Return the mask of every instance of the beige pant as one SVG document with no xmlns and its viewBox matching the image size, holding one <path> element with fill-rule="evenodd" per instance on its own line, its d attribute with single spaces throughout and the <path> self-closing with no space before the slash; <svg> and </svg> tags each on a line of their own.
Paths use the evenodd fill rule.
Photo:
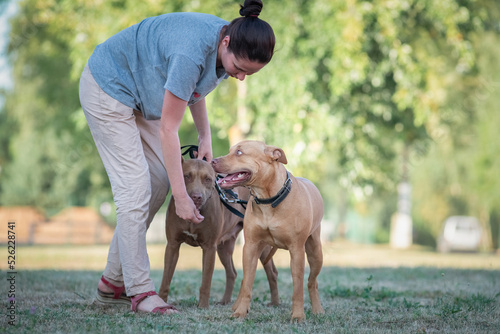
<svg viewBox="0 0 500 334">
<path fill-rule="evenodd" d="M 150 277 L 150 266 L 146 246 L 146 232 L 155 214 L 164 202 L 169 189 L 169 182 L 163 160 L 159 133 L 160 120 L 145 120 L 140 112 L 135 111 L 107 95 L 96 83 L 87 65 L 82 74 L 80 81 L 80 101 L 97 148 L 106 170 L 111 184 L 114 199 L 117 209 L 117 224 L 108 254 L 107 264 L 103 276 L 118 281 L 124 281 L 127 295 L 132 296 L 155 289 L 154 284 Z"/>
</svg>

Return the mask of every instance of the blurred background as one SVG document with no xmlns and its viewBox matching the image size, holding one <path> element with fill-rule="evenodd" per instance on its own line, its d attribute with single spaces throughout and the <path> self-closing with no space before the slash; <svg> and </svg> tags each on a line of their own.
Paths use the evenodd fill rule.
<svg viewBox="0 0 500 334">
<path fill-rule="evenodd" d="M 324 242 L 341 240 L 362 244 L 385 244 L 400 250 L 418 245 L 442 251 L 467 250 L 494 252 L 499 249 L 500 233 L 500 59 L 500 3 L 496 0 L 372 0 L 265 0 L 261 17 L 273 26 L 277 40 L 276 52 L 270 64 L 243 82 L 229 78 L 206 98 L 212 128 L 214 157 L 226 154 L 229 146 L 244 138 L 261 140 L 284 149 L 289 162 L 287 167 L 293 174 L 307 177 L 317 184 L 325 200 L 325 218 L 322 226 Z M 7 221 L 16 221 L 17 244 L 107 244 L 113 232 L 115 216 L 110 186 L 81 109 L 78 94 L 79 77 L 95 46 L 119 31 L 148 17 L 176 11 L 193 11 L 213 14 L 229 21 L 237 17 L 240 1 L 218 0 L 108 0 L 0 0 L 0 215 L 2 242 L 7 241 Z M 181 144 L 196 144 L 197 133 L 188 112 L 180 132 Z M 150 243 L 164 243 L 164 207 L 149 232 Z"/>
</svg>

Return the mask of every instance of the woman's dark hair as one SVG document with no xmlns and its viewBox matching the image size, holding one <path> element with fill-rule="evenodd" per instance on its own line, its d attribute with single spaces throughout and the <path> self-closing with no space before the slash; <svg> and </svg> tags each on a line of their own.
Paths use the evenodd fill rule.
<svg viewBox="0 0 500 334">
<path fill-rule="evenodd" d="M 266 64 L 270 61 L 274 53 L 275 37 L 273 30 L 268 23 L 258 18 L 263 6 L 262 1 L 256 0 L 245 0 L 239 12 L 242 17 L 234 19 L 226 28 L 225 35 L 230 37 L 228 48 L 234 54 L 236 58 L 241 58 Z"/>
</svg>

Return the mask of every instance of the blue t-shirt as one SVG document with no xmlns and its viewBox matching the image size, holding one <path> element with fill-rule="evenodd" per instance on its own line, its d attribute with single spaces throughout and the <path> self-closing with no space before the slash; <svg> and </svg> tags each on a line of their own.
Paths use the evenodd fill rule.
<svg viewBox="0 0 500 334">
<path fill-rule="evenodd" d="M 146 119 L 160 119 L 165 89 L 191 105 L 201 100 L 223 80 L 229 78 L 223 68 L 216 70 L 216 63 L 220 31 L 228 22 L 212 15 L 199 13 L 171 13 L 155 17 L 150 17 L 118 33 L 96 47 L 88 62 L 91 73 L 98 84 L 107 94 L 124 104 L 141 112 Z"/>
</svg>

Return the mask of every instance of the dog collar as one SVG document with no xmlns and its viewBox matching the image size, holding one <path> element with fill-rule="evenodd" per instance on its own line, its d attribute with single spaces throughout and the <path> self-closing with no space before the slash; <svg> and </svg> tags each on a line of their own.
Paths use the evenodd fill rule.
<svg viewBox="0 0 500 334">
<path fill-rule="evenodd" d="M 262 199 L 257 198 L 256 196 L 252 194 L 253 197 L 256 204 L 270 204 L 274 208 L 280 204 L 288 195 L 290 193 L 291 189 L 292 180 L 291 180 L 289 172 L 287 170 L 287 178 L 283 186 L 278 193 L 274 196 L 270 198 Z"/>
<path fill-rule="evenodd" d="M 216 177 L 215 184 L 215 188 L 217 191 L 221 200 L 222 204 L 231 212 L 237 216 L 241 218 L 244 218 L 244 214 L 239 211 L 233 207 L 228 204 L 231 203 L 240 204 L 246 211 L 246 209 L 245 205 L 249 202 L 239 199 L 237 194 L 230 189 L 221 189 L 221 188 L 217 181 L 222 177 L 218 174 Z M 230 195 L 231 199 L 228 197 Z"/>
</svg>

